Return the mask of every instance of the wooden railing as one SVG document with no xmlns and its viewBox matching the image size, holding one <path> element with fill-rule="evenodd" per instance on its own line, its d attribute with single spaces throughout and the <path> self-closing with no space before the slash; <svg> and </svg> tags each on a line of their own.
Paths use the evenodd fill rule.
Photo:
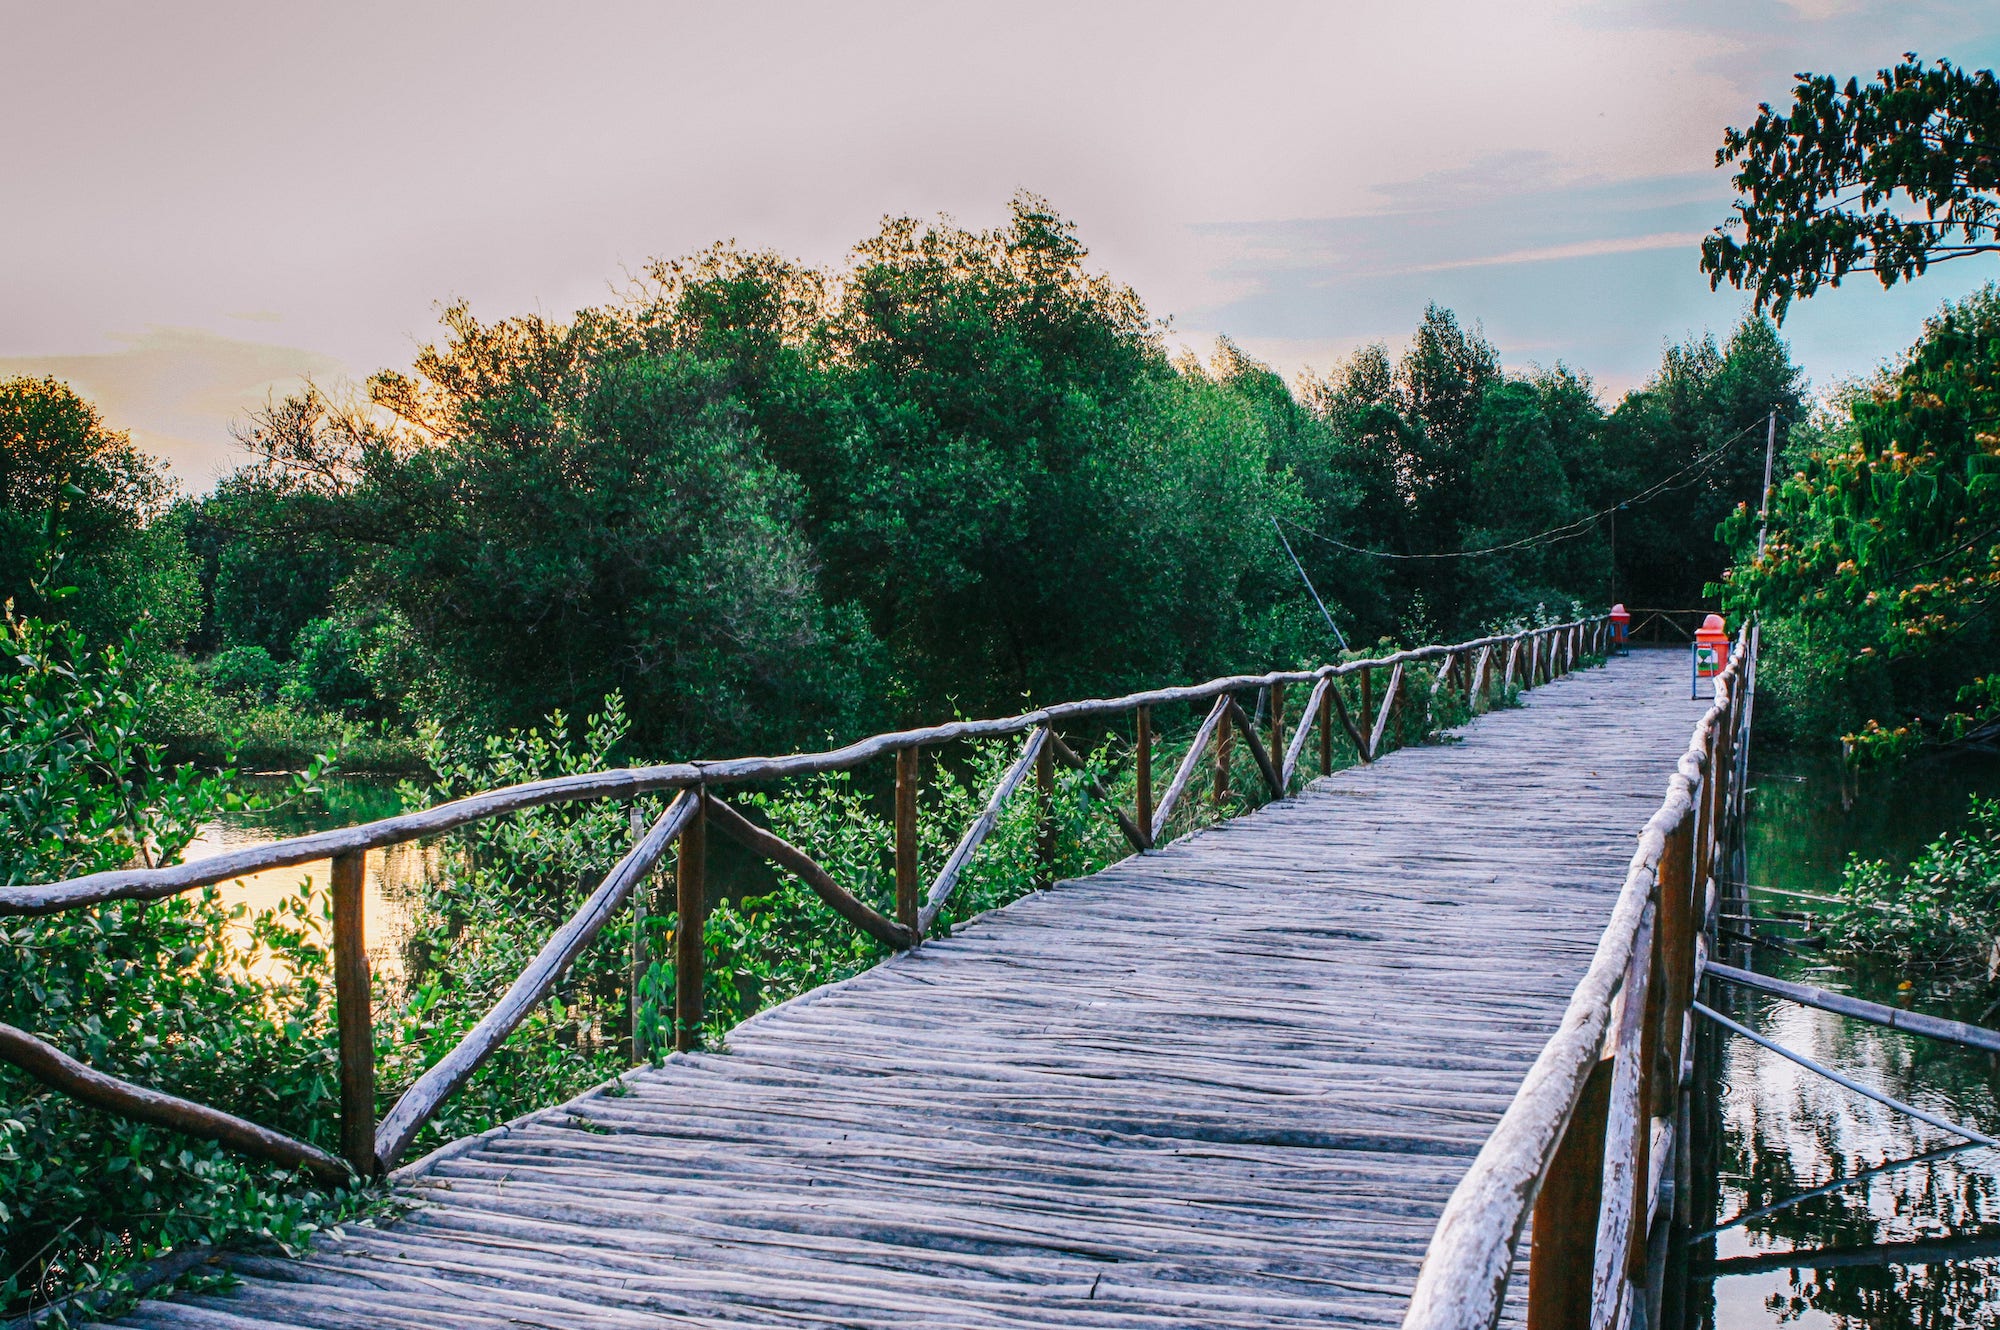
<svg viewBox="0 0 2000 1330">
<path fill-rule="evenodd" d="M 1757 642 L 1754 624 L 1740 636 L 1658 810 L 1646 824 L 1588 971 L 1505 1114 L 1447 1203 L 1419 1275 L 1403 1330 L 1489 1330 L 1500 1317 L 1523 1229 L 1530 1231 L 1526 1303 L 1529 1330 L 1602 1330 L 1634 1324 L 1639 1301 L 1660 1291 L 1659 1243 L 1672 1219 L 1676 1157 L 1687 1158 L 1685 1095 L 1692 1076 L 1693 1005 L 1712 944 L 1719 889 L 1742 814 Z"/>
<path fill-rule="evenodd" d="M 1692 643 L 1696 631 L 1711 610 L 1696 608 L 1639 608 L 1629 610 L 1632 617 L 1628 629 L 1628 640 L 1633 642 L 1644 641 L 1680 644 Z"/>
<path fill-rule="evenodd" d="M 1289 790 L 1311 735 L 1316 734 L 1319 772 L 1331 771 L 1336 723 L 1365 764 L 1382 755 L 1405 697 L 1406 668 L 1433 665 L 1432 699 L 1449 688 L 1474 712 L 1513 689 L 1548 681 L 1606 647 L 1609 621 L 1599 618 L 1301 671 L 1221 678 L 1198 685 L 1062 704 L 1003 719 L 967 721 L 885 734 L 819 753 L 678 763 L 560 777 L 507 787 L 379 821 L 221 853 L 192 863 L 101 872 L 55 883 L 0 887 L 0 915 L 39 915 L 119 901 L 156 899 L 253 874 L 330 858 L 341 1127 L 339 1156 L 269 1128 L 93 1070 L 28 1032 L 0 1023 L 0 1056 L 60 1091 L 110 1111 L 213 1140 L 335 1184 L 394 1169 L 426 1123 L 532 1011 L 665 855 L 676 845 L 675 1049 L 693 1048 L 701 1029 L 706 836 L 713 828 L 797 877 L 851 925 L 899 950 L 920 944 L 1007 803 L 1034 772 L 1045 814 L 1058 760 L 1084 773 L 1098 804 L 1110 809 L 1135 852 L 1164 840 L 1173 814 L 1211 751 L 1217 800 L 1227 792 L 1233 740 L 1240 734 L 1273 798 Z M 365 852 L 439 834 L 480 821 L 559 802 L 634 797 L 664 790 L 676 795 L 481 1021 L 412 1084 L 377 1122 L 370 964 L 362 941 Z M 722 788 L 855 768 L 891 754 L 896 758 L 893 919 L 852 894 L 804 851 L 746 818 L 716 793 Z M 921 752 L 947 743 L 1025 735 L 1022 751 L 926 890 L 920 890 L 916 812 Z M 1057 731 L 1065 725 L 1132 716 L 1135 807 L 1126 813 Z M 1153 801 L 1153 709 L 1212 703 L 1161 799 Z M 1254 689 L 1268 701 L 1267 743 L 1234 695 Z M 1286 689 L 1311 684 L 1301 723 L 1287 735 Z"/>
</svg>

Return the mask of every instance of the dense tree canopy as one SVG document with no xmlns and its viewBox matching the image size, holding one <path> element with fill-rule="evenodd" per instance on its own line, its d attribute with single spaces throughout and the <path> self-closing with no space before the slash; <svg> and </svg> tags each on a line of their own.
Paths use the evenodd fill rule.
<svg viewBox="0 0 2000 1330">
<path fill-rule="evenodd" d="M 1902 751 L 1927 738 L 1962 738 L 2000 723 L 2000 676 L 1992 672 L 1996 641 L 1990 613 L 2000 589 L 2000 288 L 1993 287 L 1940 313 L 1899 367 L 1852 392 L 1841 407 L 1800 432 L 1786 458 L 1789 473 L 1773 500 L 1768 547 L 1761 558 L 1747 558 L 1728 575 L 1732 606 L 1761 614 L 1780 669 L 1773 677 L 1794 726 L 1807 736 L 1841 735 L 1877 755 Z M 1747 543 L 1756 517 L 1747 505 L 1733 518 L 1734 535 Z"/>
<path fill-rule="evenodd" d="M 178 645 L 194 626 L 194 571 L 177 523 L 168 517 L 175 493 L 162 465 L 135 446 L 127 434 L 107 428 L 90 403 L 53 378 L 0 379 L 0 601 L 12 600 L 23 613 L 48 609 L 43 591 L 74 586 L 63 615 L 98 645 L 116 640 L 145 619 L 154 635 Z"/>
<path fill-rule="evenodd" d="M 1716 165 L 1737 164 L 1735 218 L 1703 242 L 1702 266 L 1712 280 L 1754 289 L 1756 305 L 1781 320 L 1791 300 L 1840 283 L 1851 271 L 1871 270 L 1885 288 L 1921 274 L 1933 263 L 2000 250 L 2000 84 L 1991 70 L 1968 71 L 1942 59 L 1929 66 L 1912 54 L 1868 84 L 1816 74 L 1800 74 L 1790 111 L 1780 112 L 1765 103 L 1749 130 L 1727 129 Z"/>
<path fill-rule="evenodd" d="M 1667 348 L 1659 374 L 1608 410 L 1588 377 L 1563 366 L 1510 371 L 1476 326 L 1433 304 L 1399 356 L 1376 344 L 1293 386 L 1225 339 L 1208 360 L 1170 357 L 1159 325 L 1131 290 L 1091 268 L 1075 228 L 1035 196 L 1018 196 L 1006 224 L 987 231 L 893 217 L 831 270 L 723 245 L 652 265 L 619 298 L 568 317 L 482 317 L 457 304 L 408 370 L 377 374 L 362 401 L 337 401 L 310 385 L 264 410 L 242 433 L 255 459 L 198 504 L 170 510 L 156 471 L 58 385 L 14 385 L 10 419 L 68 423 L 14 427 L 82 476 L 62 520 L 110 523 L 98 550 L 143 538 L 175 546 L 154 564 L 201 583 L 160 596 L 201 665 L 171 666 L 176 733 L 226 729 L 230 707 L 274 724 L 287 709 L 398 728 L 428 719 L 467 736 L 625 698 L 636 748 L 675 753 L 810 743 L 868 727 L 1329 657 L 1337 643 L 1284 549 L 1281 531 L 1349 642 L 1430 638 L 1587 602 L 1694 607 L 1731 557 L 1714 529 L 1759 484 L 1763 415 L 1799 416 L 1800 376 L 1767 320 Z M 13 465 L 42 488 L 8 483 L 10 520 L 25 532 L 46 515 L 68 472 L 17 446 Z"/>
</svg>

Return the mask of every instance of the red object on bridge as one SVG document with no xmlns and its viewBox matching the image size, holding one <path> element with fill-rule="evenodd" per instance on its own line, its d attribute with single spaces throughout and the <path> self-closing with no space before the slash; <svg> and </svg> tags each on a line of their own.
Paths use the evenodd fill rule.
<svg viewBox="0 0 2000 1330">
<path fill-rule="evenodd" d="M 1719 614 L 1709 614 L 1695 634 L 1694 647 L 1694 661 L 1696 677 L 1701 679 L 1712 678 L 1720 674 L 1727 664 L 1729 649 L 1729 636 L 1723 617 Z"/>
<path fill-rule="evenodd" d="M 1611 639 L 1614 646 L 1622 646 L 1627 642 L 1632 615 L 1621 602 L 1612 606 L 1608 615 L 1611 627 Z"/>
</svg>

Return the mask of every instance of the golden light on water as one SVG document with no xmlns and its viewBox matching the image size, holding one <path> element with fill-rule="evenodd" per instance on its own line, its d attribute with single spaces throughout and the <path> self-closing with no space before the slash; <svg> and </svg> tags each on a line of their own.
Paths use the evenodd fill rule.
<svg viewBox="0 0 2000 1330">
<path fill-rule="evenodd" d="M 407 842 L 366 853 L 364 921 L 366 946 L 374 973 L 396 986 L 404 977 L 406 948 L 415 898 L 427 876 L 438 869 L 439 849 L 435 844 Z M 321 859 L 290 867 L 251 874 L 219 884 L 223 906 L 247 905 L 250 913 L 232 926 L 244 939 L 244 951 L 249 952 L 250 917 L 275 908 L 297 894 L 308 879 L 322 894 L 330 878 L 331 860 Z M 182 860 L 190 863 L 229 850 L 269 841 L 268 832 L 212 822 L 185 849 Z M 257 955 L 250 969 L 261 978 L 279 980 L 287 977 L 282 966 L 268 955 Z"/>
</svg>

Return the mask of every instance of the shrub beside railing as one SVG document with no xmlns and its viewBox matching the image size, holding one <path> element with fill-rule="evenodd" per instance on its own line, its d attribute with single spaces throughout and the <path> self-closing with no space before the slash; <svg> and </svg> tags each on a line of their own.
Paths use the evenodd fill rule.
<svg viewBox="0 0 2000 1330">
<path fill-rule="evenodd" d="M 58 882 L 0 888 L 0 915 L 36 915 L 172 896 L 260 872 L 331 858 L 332 938 L 341 1128 L 337 1153 L 202 1104 L 103 1074 L 25 1030 L 0 1024 L 0 1056 L 53 1088 L 114 1113 L 220 1142 L 334 1186 L 394 1169 L 442 1107 L 527 1018 L 672 850 L 675 868 L 675 907 L 669 957 L 635 956 L 635 991 L 672 982 L 670 1039 L 677 1050 L 700 1043 L 714 932 L 708 926 L 707 840 L 725 835 L 791 876 L 859 935 L 894 950 L 915 946 L 944 919 L 983 846 L 1025 790 L 1034 787 L 1037 823 L 1049 822 L 1060 765 L 1094 808 L 1108 811 L 1131 851 L 1164 843 L 1202 785 L 1219 801 L 1230 795 L 1240 747 L 1270 797 L 1284 796 L 1302 770 L 1330 771 L 1341 747 L 1370 763 L 1394 744 L 1402 715 L 1472 714 L 1512 691 L 1556 677 L 1604 647 L 1605 620 L 1591 619 L 1302 671 L 1282 671 L 1045 708 L 1003 719 L 962 721 L 871 737 L 827 752 L 680 763 L 561 775 L 481 792 L 392 818 L 223 853 L 189 864 L 111 870 Z M 630 804 L 655 796 L 668 802 L 476 1024 L 426 1064 L 379 1122 L 376 1117 L 377 1040 L 363 914 L 365 854 L 554 804 L 605 799 Z M 788 781 L 823 781 L 889 757 L 896 763 L 892 901 L 878 901 L 752 815 L 766 798 L 736 793 Z M 917 807 L 923 755 L 947 745 L 1016 741 L 1021 745 L 934 874 L 926 882 Z M 1130 720 L 1131 807 L 1114 798 L 1095 762 L 1073 750 L 1061 731 Z M 1154 714 L 1161 708 L 1206 704 L 1206 714 L 1156 798 Z M 1238 694 L 1261 697 L 1262 724 L 1254 723 Z M 1294 686 L 1308 690 L 1296 721 L 1287 708 Z M 1037 851 L 1051 870 L 1053 846 L 1045 835 Z"/>
</svg>

